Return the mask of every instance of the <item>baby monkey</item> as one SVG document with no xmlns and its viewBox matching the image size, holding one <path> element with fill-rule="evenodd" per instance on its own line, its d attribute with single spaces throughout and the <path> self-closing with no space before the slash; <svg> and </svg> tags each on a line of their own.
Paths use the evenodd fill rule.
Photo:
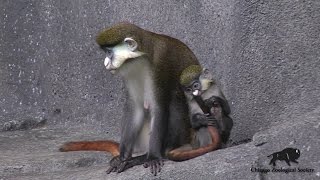
<svg viewBox="0 0 320 180">
<path fill-rule="evenodd" d="M 213 137 L 210 133 L 209 128 L 213 127 L 217 129 L 219 133 L 222 143 L 226 143 L 228 141 L 233 124 L 232 120 L 229 116 L 230 112 L 230 108 L 228 103 L 223 93 L 214 80 L 212 75 L 209 70 L 198 65 L 191 65 L 185 69 L 182 73 L 180 77 L 180 84 L 182 85 L 184 92 L 186 96 L 189 107 L 189 113 L 192 127 L 195 131 L 193 140 L 191 144 L 194 149 L 196 148 L 203 147 L 210 145 L 213 141 Z"/>
</svg>

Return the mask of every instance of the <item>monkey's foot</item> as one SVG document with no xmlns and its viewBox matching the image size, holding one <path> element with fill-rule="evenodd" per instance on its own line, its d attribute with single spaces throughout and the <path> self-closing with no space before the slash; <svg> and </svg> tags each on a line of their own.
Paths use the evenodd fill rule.
<svg viewBox="0 0 320 180">
<path fill-rule="evenodd" d="M 145 162 L 143 166 L 146 168 L 150 167 L 150 169 L 151 173 L 155 176 L 160 172 L 162 167 L 164 164 L 164 163 L 163 159 L 159 158 L 160 159 L 155 159 L 147 160 L 147 162 Z"/>
</svg>

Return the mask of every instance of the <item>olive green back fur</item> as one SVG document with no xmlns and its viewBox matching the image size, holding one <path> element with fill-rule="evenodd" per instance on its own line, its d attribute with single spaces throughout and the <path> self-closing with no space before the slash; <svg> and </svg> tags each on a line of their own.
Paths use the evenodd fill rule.
<svg viewBox="0 0 320 180">
<path fill-rule="evenodd" d="M 201 73 L 202 71 L 202 67 L 199 65 L 191 65 L 189 66 L 183 70 L 183 71 L 180 76 L 180 84 L 184 86 L 188 86 L 192 81 L 193 80 L 198 77 Z"/>
</svg>

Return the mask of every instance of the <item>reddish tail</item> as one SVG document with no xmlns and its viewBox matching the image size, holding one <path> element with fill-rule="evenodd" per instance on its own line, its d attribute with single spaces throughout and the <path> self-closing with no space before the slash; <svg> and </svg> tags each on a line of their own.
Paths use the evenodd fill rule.
<svg viewBox="0 0 320 180">
<path fill-rule="evenodd" d="M 104 140 L 106 141 L 88 141 L 70 142 L 66 143 L 59 149 L 61 152 L 74 151 L 103 151 L 108 152 L 112 154 L 112 156 L 117 156 L 120 154 L 119 149 L 119 143 L 112 141 Z"/>
<path fill-rule="evenodd" d="M 198 148 L 198 149 L 188 150 L 184 150 L 184 151 L 175 149 L 169 152 L 167 155 L 170 160 L 177 161 L 182 161 L 194 158 L 199 156 L 217 149 L 220 147 L 220 136 L 217 129 L 215 127 L 209 126 L 208 125 L 208 130 L 210 134 L 212 139 L 212 143 L 207 146 Z"/>
</svg>

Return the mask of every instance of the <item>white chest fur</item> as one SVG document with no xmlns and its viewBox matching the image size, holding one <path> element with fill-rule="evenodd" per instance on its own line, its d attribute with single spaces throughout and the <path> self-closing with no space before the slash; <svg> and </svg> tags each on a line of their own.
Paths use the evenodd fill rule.
<svg viewBox="0 0 320 180">
<path fill-rule="evenodd" d="M 122 65 L 119 73 L 124 77 L 127 89 L 130 97 L 132 101 L 133 111 L 133 125 L 140 127 L 139 133 L 136 140 L 135 139 L 134 155 L 140 155 L 146 153 L 149 146 L 150 135 L 150 131 L 153 123 L 152 119 L 153 119 L 152 111 L 155 107 L 155 101 L 154 91 L 153 76 L 151 67 L 149 63 L 146 59 L 142 58 L 137 58 Z"/>
<path fill-rule="evenodd" d="M 120 70 L 120 74 L 125 78 L 125 82 L 129 92 L 129 94 L 135 104 L 135 105 L 140 106 L 145 104 L 146 103 L 150 106 L 152 103 L 153 105 L 152 100 L 154 99 L 153 88 L 154 88 L 152 80 L 152 74 L 151 67 L 149 63 L 146 59 L 142 58 L 138 58 L 130 62 L 130 61 L 122 65 L 121 69 Z"/>
</svg>

